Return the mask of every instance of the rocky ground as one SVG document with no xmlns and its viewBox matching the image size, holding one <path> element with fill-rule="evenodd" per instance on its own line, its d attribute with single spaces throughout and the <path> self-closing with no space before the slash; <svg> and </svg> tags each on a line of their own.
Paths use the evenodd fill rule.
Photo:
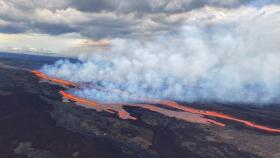
<svg viewBox="0 0 280 158">
<path fill-rule="evenodd" d="M 38 78 L 28 71 L 29 69 L 38 67 L 45 63 L 51 63 L 58 58 L 42 58 L 34 56 L 24 58 L 15 56 L 12 58 L 7 55 L 3 57 L 3 53 L 0 57 L 0 96 L 0 157 L 7 158 L 119 158 L 229 158 L 253 158 L 257 157 L 276 158 L 280 158 L 280 134 L 269 133 L 247 127 L 231 121 L 218 120 L 227 124 L 226 128 L 212 125 L 206 125 L 190 123 L 172 118 L 153 112 L 138 108 L 127 107 L 128 111 L 139 118 L 137 121 L 125 120 L 120 119 L 113 115 L 78 106 L 73 102 L 64 103 L 57 91 L 63 88 L 61 87 L 44 82 L 39 82 Z M 198 108 L 214 110 L 233 115 L 245 119 L 276 128 L 280 128 L 280 105 L 274 105 L 259 107 L 248 105 L 243 105 L 205 104 L 189 104 Z"/>
</svg>

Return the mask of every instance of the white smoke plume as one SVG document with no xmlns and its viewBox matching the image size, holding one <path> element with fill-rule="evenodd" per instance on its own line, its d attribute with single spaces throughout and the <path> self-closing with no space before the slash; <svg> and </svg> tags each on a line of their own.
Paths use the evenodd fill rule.
<svg viewBox="0 0 280 158">
<path fill-rule="evenodd" d="M 102 86 L 108 89 L 116 89 L 128 92 L 134 95 L 139 96 L 153 98 L 169 99 L 188 102 L 203 101 L 231 102 L 246 103 L 275 103 L 280 101 L 280 6 L 276 5 L 266 5 L 262 7 L 244 6 L 237 8 L 227 9 L 211 7 L 206 7 L 186 13 L 184 16 L 189 16 L 180 28 L 174 28 L 175 31 L 156 36 L 147 40 L 142 38 L 135 39 L 113 39 L 112 44 L 110 49 L 103 52 L 95 53 L 90 57 L 86 55 L 79 57 L 80 62 L 71 62 L 67 60 L 61 60 L 52 65 L 45 65 L 41 70 L 49 75 L 72 81 L 82 83 L 86 82 L 96 85 Z M 127 98 L 114 93 L 102 92 L 93 88 L 85 88 L 71 91 L 77 95 L 87 98 L 105 102 L 113 102 L 123 100 Z"/>
</svg>

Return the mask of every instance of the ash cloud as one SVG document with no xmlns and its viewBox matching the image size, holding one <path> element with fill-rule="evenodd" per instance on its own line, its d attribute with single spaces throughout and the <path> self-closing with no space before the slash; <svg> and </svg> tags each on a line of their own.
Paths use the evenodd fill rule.
<svg viewBox="0 0 280 158">
<path fill-rule="evenodd" d="M 42 68 L 42 71 L 50 75 L 72 81 L 102 86 L 108 89 L 118 89 L 141 97 L 168 99 L 187 102 L 204 101 L 232 102 L 245 103 L 256 103 L 260 104 L 273 103 L 279 103 L 280 87 L 280 54 L 279 50 L 280 34 L 279 26 L 280 22 L 279 6 L 275 5 L 269 5 L 258 8 L 245 6 L 234 9 L 218 9 L 214 7 L 208 7 L 191 12 L 190 19 L 184 21 L 184 23 L 173 32 L 166 32 L 148 39 L 116 38 L 112 40 L 112 44 L 110 49 L 103 52 L 96 53 L 91 56 L 80 56 L 80 62 L 75 63 L 65 60 L 59 61 L 53 65 L 47 65 Z M 93 88 L 86 88 L 71 91 L 80 96 L 105 102 L 120 101 L 127 99 L 115 94 L 110 94 L 102 93 Z"/>
</svg>

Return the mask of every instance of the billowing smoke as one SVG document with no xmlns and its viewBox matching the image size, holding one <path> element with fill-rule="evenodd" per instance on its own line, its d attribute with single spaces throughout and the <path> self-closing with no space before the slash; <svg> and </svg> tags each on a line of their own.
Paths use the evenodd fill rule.
<svg viewBox="0 0 280 158">
<path fill-rule="evenodd" d="M 67 60 L 61 60 L 52 65 L 47 65 L 42 68 L 42 71 L 50 75 L 64 79 L 81 83 L 88 83 L 111 89 L 122 91 L 138 96 L 152 98 L 169 99 L 188 102 L 201 101 L 233 102 L 250 103 L 272 103 L 279 102 L 280 90 L 280 7 L 276 5 L 268 5 L 261 7 L 244 6 L 239 8 L 228 9 L 208 7 L 192 11 L 184 16 L 191 16 L 184 24 L 177 27 L 173 31 L 147 39 L 142 37 L 125 39 L 113 39 L 110 50 L 96 53 L 90 56 L 84 55 L 79 57 L 80 62 L 71 62 Z M 103 91 L 92 87 L 74 90 L 72 92 L 79 96 L 105 102 L 114 102 L 129 99 L 118 93 L 114 93 Z"/>
</svg>

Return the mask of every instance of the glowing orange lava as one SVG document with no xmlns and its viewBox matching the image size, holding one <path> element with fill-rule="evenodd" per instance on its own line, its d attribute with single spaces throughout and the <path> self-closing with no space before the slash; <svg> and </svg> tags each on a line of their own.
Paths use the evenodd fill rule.
<svg viewBox="0 0 280 158">
<path fill-rule="evenodd" d="M 154 100 L 150 100 L 150 102 L 155 103 L 156 103 L 170 107 L 177 109 L 179 109 L 184 111 L 193 113 L 198 114 L 200 114 L 206 116 L 210 116 L 220 118 L 237 122 L 247 125 L 247 126 L 255 128 L 269 132 L 275 132 L 280 133 L 280 129 L 276 129 L 260 125 L 257 124 L 252 122 L 236 118 L 233 117 L 225 114 L 219 113 L 214 111 L 200 110 L 180 105 L 178 103 L 171 101 L 163 101 L 156 99 L 152 99 Z"/>
<path fill-rule="evenodd" d="M 73 82 L 63 80 L 56 78 L 50 77 L 45 74 L 41 72 L 36 70 L 34 70 L 30 71 L 38 77 L 42 79 L 48 80 L 57 84 L 63 85 L 66 86 L 79 87 L 79 84 L 77 84 Z"/>
<path fill-rule="evenodd" d="M 214 112 L 216 111 L 201 110 L 189 107 L 183 106 L 173 101 L 169 101 L 156 99 L 149 99 L 138 97 L 133 97 L 128 93 L 120 91 L 114 90 L 110 90 L 103 88 L 98 89 L 103 91 L 108 91 L 114 93 L 119 93 L 132 98 L 130 99 L 153 104 L 158 104 L 181 111 L 177 111 L 161 108 L 155 105 L 141 104 L 118 103 L 114 104 L 101 104 L 93 101 L 78 97 L 61 90 L 59 93 L 65 98 L 70 100 L 87 106 L 92 107 L 98 111 L 105 111 L 111 113 L 117 113 L 119 117 L 123 119 L 128 119 L 135 120 L 138 119 L 132 116 L 125 110 L 124 110 L 123 106 L 131 106 L 143 108 L 152 111 L 160 113 L 170 117 L 174 117 L 180 119 L 191 122 L 206 124 L 210 123 L 213 124 L 224 127 L 225 124 L 203 117 L 204 116 L 216 117 L 217 118 L 229 120 L 241 123 L 247 126 L 268 132 L 280 133 L 280 129 L 276 129 L 264 126 L 248 121 L 241 119 L 236 118 L 222 113 Z M 48 80 L 55 83 L 67 86 L 80 87 L 80 85 L 76 83 L 71 82 L 55 78 L 49 77 L 45 74 L 37 70 L 33 70 L 32 73 L 42 79 Z"/>
<path fill-rule="evenodd" d="M 150 111 L 156 112 L 166 115 L 164 116 L 172 117 L 186 121 L 191 122 L 205 124 L 210 124 L 208 123 L 214 124 L 220 126 L 225 126 L 224 124 L 210 119 L 204 118 L 202 115 L 198 114 L 194 114 L 187 112 L 169 110 L 152 105 L 144 104 L 131 104 L 125 103 L 105 104 L 99 104 L 93 101 L 78 97 L 61 90 L 60 93 L 64 98 L 68 99 L 93 108 L 97 110 L 98 111 L 104 111 L 112 113 L 117 113 L 118 116 L 123 119 L 127 119 L 136 120 L 137 118 L 130 115 L 123 107 L 126 106 L 137 107 L 149 110 Z"/>
</svg>

